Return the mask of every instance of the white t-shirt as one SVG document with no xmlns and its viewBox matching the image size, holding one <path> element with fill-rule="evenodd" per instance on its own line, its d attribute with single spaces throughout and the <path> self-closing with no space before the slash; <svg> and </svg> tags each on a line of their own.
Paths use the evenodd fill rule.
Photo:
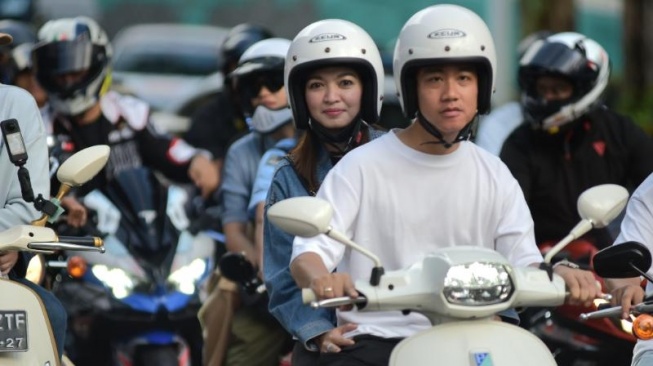
<svg viewBox="0 0 653 366">
<path fill-rule="evenodd" d="M 651 252 L 653 252 L 653 174 L 651 174 L 641 184 L 632 195 L 628 203 L 625 216 L 621 224 L 621 231 L 614 244 L 618 244 L 630 241 L 635 241 L 643 244 L 648 247 Z M 653 351 L 653 340 L 638 340 L 634 350 L 634 356 L 645 351 L 649 352 Z M 647 283 L 646 293 L 650 296 L 653 292 L 653 284 Z M 653 269 L 649 269 L 648 274 L 653 276 Z"/>
<path fill-rule="evenodd" d="M 330 171 L 316 196 L 331 202 L 335 209 L 331 226 L 379 256 L 386 271 L 405 268 L 420 260 L 435 249 L 449 246 L 474 245 L 496 249 L 515 266 L 525 266 L 543 261 L 535 242 L 533 231 L 533 221 L 519 185 L 501 160 L 469 142 L 462 142 L 457 150 L 447 155 L 434 155 L 422 153 L 403 144 L 394 133 L 389 133 L 350 152 Z M 373 263 L 367 258 L 322 235 L 314 238 L 295 238 L 292 259 L 305 252 L 314 252 L 320 255 L 329 270 L 349 273 L 353 280 L 368 279 Z M 350 322 L 360 325 L 351 335 L 363 333 L 386 337 L 406 337 L 431 325 L 421 314 L 413 313 L 406 316 L 398 312 L 367 312 L 338 312 L 339 324 Z"/>
</svg>

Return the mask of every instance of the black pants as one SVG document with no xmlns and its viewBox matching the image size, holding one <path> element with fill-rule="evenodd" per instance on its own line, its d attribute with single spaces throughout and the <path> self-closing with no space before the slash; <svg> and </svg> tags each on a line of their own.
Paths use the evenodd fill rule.
<svg viewBox="0 0 653 366">
<path fill-rule="evenodd" d="M 384 338 L 368 335 L 360 335 L 353 338 L 355 344 L 351 346 L 343 347 L 340 353 L 320 353 L 318 365 L 323 366 L 387 366 L 389 362 L 391 353 L 394 348 L 403 338 Z"/>
<path fill-rule="evenodd" d="M 310 351 L 305 348 L 303 344 L 296 340 L 292 351 L 292 355 L 291 366 L 317 366 L 320 358 L 320 353 L 317 351 Z"/>
</svg>

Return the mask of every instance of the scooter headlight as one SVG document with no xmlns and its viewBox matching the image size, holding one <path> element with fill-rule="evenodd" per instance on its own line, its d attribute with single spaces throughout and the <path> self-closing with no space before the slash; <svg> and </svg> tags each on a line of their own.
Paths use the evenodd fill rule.
<svg viewBox="0 0 653 366">
<path fill-rule="evenodd" d="M 192 295 L 195 291 L 197 287 L 196 284 L 203 276 L 207 270 L 207 260 L 198 258 L 187 264 L 181 267 L 169 275 L 168 281 L 176 287 L 181 292 L 188 295 Z"/>
<path fill-rule="evenodd" d="M 509 271 L 503 264 L 493 263 L 474 262 L 450 267 L 445 278 L 443 293 L 447 301 L 452 304 L 468 306 L 480 306 L 496 304 L 508 301 L 513 291 L 513 283 Z"/>
<path fill-rule="evenodd" d="M 126 298 L 132 291 L 136 283 L 136 281 L 127 272 L 120 268 L 115 267 L 111 268 L 105 265 L 98 264 L 92 267 L 92 272 L 94 276 L 111 289 L 113 294 L 118 299 Z"/>
</svg>

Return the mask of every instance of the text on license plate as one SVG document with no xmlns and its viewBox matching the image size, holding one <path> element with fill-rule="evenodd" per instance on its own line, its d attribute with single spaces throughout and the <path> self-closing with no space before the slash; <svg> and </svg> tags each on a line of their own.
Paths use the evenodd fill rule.
<svg viewBox="0 0 653 366">
<path fill-rule="evenodd" d="M 25 311 L 15 310 L 10 310 L 8 311 L 0 311 L 0 352 L 25 351 L 28 349 L 27 340 L 27 316 Z"/>
</svg>

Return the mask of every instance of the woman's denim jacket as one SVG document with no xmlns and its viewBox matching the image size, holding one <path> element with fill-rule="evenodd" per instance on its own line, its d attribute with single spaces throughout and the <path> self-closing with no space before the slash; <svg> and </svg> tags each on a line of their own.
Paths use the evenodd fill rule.
<svg viewBox="0 0 653 366">
<path fill-rule="evenodd" d="M 269 310 L 286 329 L 308 349 L 317 351 L 317 347 L 309 340 L 334 328 L 336 322 L 334 309 L 314 309 L 302 303 L 301 292 L 291 275 L 289 267 L 294 236 L 287 233 L 265 220 L 264 225 L 264 277 L 269 297 Z M 287 198 L 310 195 L 287 157 L 279 162 L 266 200 L 265 209 L 265 215 L 272 204 Z M 333 166 L 326 151 L 322 148 L 318 156 L 318 163 L 316 171 L 318 181 L 322 182 L 328 172 Z M 380 136 L 385 132 L 370 128 L 370 138 L 374 139 Z"/>
</svg>

